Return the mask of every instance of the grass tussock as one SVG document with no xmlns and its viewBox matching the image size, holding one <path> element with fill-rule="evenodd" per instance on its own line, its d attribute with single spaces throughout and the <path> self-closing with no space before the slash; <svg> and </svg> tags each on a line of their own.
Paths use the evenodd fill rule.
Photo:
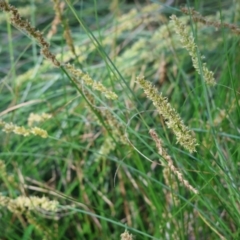
<svg viewBox="0 0 240 240">
<path fill-rule="evenodd" d="M 135 3 L 131 1 L 89 1 L 77 2 L 56 0 L 50 1 L 0 1 L 0 61 L 0 160 L 0 212 L 1 216 L 0 239 L 119 239 L 123 240 L 140 239 L 239 239 L 240 234 L 239 139 L 240 106 L 239 63 L 239 41 L 240 5 L 237 1 L 194 1 L 181 8 L 176 1 L 153 3 L 146 1 Z"/>
</svg>

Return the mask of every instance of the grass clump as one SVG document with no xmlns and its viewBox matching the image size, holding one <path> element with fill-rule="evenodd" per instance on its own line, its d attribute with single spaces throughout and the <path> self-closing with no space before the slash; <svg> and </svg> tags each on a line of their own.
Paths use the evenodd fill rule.
<svg viewBox="0 0 240 240">
<path fill-rule="evenodd" d="M 81 3 L 68 1 L 14 1 L 10 3 L 0 0 L 0 35 L 1 39 L 0 96 L 0 208 L 1 214 L 0 239 L 240 239 L 239 171 L 239 121 L 240 117 L 238 52 L 240 15 L 234 10 L 240 8 L 237 1 L 231 4 L 227 1 L 195 1 L 183 8 L 169 1 L 165 4 L 143 1 L 139 4 L 119 1 L 85 1 Z"/>
</svg>

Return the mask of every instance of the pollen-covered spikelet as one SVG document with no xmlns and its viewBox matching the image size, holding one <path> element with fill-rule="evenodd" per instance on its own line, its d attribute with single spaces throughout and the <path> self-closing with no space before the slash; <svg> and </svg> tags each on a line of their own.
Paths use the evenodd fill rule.
<svg viewBox="0 0 240 240">
<path fill-rule="evenodd" d="M 47 120 L 51 118 L 53 116 L 50 114 L 45 113 L 39 114 L 31 113 L 28 118 L 28 126 L 32 127 L 30 126 L 32 126 L 34 122 L 42 122 Z"/>
<path fill-rule="evenodd" d="M 98 91 L 104 94 L 106 98 L 111 99 L 113 100 L 118 98 L 118 96 L 113 92 L 109 90 L 99 82 L 95 82 L 88 74 L 83 72 L 79 69 L 77 69 L 73 66 L 70 64 L 66 64 L 65 67 L 73 78 L 74 82 L 78 85 L 82 82 L 79 81 L 82 80 L 87 86 L 91 86 L 93 89 Z"/>
<path fill-rule="evenodd" d="M 207 85 L 212 86 L 214 86 L 216 83 L 214 76 L 214 73 L 208 69 L 206 63 L 202 63 L 201 59 L 202 57 L 203 60 L 204 56 L 199 57 L 198 54 L 198 49 L 196 44 L 195 44 L 193 36 L 189 34 L 185 25 L 174 15 L 173 15 L 169 18 L 171 18 L 171 22 L 173 25 L 177 34 L 178 34 L 183 47 L 187 49 L 188 52 L 192 59 L 193 65 L 199 75 L 203 74 L 203 78 Z M 200 67 L 202 64 L 202 70 L 201 67 Z"/>
<path fill-rule="evenodd" d="M 37 127 L 34 127 L 30 129 L 30 131 L 33 135 L 37 135 L 42 137 L 43 138 L 47 138 L 48 136 L 47 131 L 46 131 L 42 129 Z"/>
<path fill-rule="evenodd" d="M 47 131 L 37 127 L 34 127 L 27 129 L 26 128 L 22 126 L 18 126 L 12 123 L 7 123 L 3 121 L 0 118 L 0 127 L 2 127 L 2 131 L 8 133 L 12 132 L 18 135 L 26 136 L 33 135 L 37 135 L 43 138 L 47 138 L 48 136 L 48 135 Z"/>
<path fill-rule="evenodd" d="M 195 138 L 193 137 L 193 133 L 184 125 L 179 115 L 173 107 L 171 106 L 166 97 L 163 97 L 162 94 L 159 94 L 156 88 L 149 82 L 144 79 L 144 77 L 137 77 L 137 81 L 143 89 L 148 98 L 152 100 L 153 104 L 159 112 L 167 122 L 166 123 L 169 128 L 171 128 L 176 136 L 177 142 L 190 152 L 192 153 L 192 152 L 196 151 L 196 146 L 198 145 Z"/>
<path fill-rule="evenodd" d="M 20 196 L 15 199 L 9 198 L 11 197 L 4 196 L 0 194 L 0 208 L 5 208 L 7 209 L 14 214 L 18 215 L 19 216 L 23 215 L 27 219 L 28 223 L 33 225 L 40 233 L 43 238 L 41 239 L 54 239 L 50 236 L 54 234 L 47 229 L 42 226 L 34 216 L 33 212 L 39 211 L 43 214 L 47 214 L 48 218 L 50 216 L 49 213 L 54 214 L 58 211 L 59 204 L 58 202 L 54 200 L 52 201 L 45 197 L 40 197 L 32 196 L 28 197 L 24 196 Z"/>
<path fill-rule="evenodd" d="M 133 240 L 133 238 L 132 234 L 130 234 L 126 229 L 125 232 L 120 235 L 121 239 L 122 240 Z"/>
<path fill-rule="evenodd" d="M 10 198 L 2 195 L 0 195 L 0 206 L 5 207 L 10 211 L 13 213 L 18 214 L 22 214 L 31 211 L 44 210 L 48 212 L 56 212 L 58 209 L 59 204 L 58 202 L 54 200 L 50 200 L 46 197 L 40 197 L 32 196 L 28 197 L 24 196 L 20 196 L 15 199 Z"/>
<path fill-rule="evenodd" d="M 155 130 L 151 129 L 149 132 L 150 135 L 155 142 L 158 152 L 163 158 L 166 161 L 166 165 L 163 161 L 163 164 L 164 166 L 169 168 L 169 169 L 177 178 L 182 185 L 189 190 L 195 194 L 198 194 L 198 190 L 196 189 L 192 186 L 190 184 L 187 180 L 185 180 L 183 176 L 175 166 L 174 167 L 173 161 L 170 156 L 164 148 L 163 148 L 161 140 L 159 139 Z"/>
</svg>

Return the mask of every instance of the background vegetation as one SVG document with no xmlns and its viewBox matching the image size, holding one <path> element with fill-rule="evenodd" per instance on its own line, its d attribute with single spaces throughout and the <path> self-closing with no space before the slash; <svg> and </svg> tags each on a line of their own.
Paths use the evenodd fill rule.
<svg viewBox="0 0 240 240">
<path fill-rule="evenodd" d="M 239 189 L 240 129 L 239 35 L 221 24 L 226 23 L 240 26 L 240 6 L 239 1 L 134 1 L 96 1 L 77 1 L 11 0 L 11 4 L 18 8 L 20 15 L 41 31 L 51 45 L 50 49 L 62 63 L 70 63 L 116 94 L 118 98 L 113 100 L 81 81 L 77 86 L 64 68 L 57 68 L 48 60 L 44 58 L 36 41 L 11 25 L 9 13 L 0 12 L 0 119 L 6 122 L 31 128 L 30 114 L 51 113 L 52 118 L 40 123 L 34 122 L 32 126 L 40 127 L 48 132 L 48 138 L 31 135 L 26 137 L 9 132 L 0 131 L 0 186 L 1 196 L 14 200 L 20 196 L 31 197 L 46 197 L 59 203 L 57 212 L 45 211 L 40 208 L 30 210 L 27 206 L 24 212 L 19 213 L 0 198 L 0 239 L 121 239 L 120 235 L 126 229 L 137 239 L 240 239 L 240 193 Z M 193 132 L 198 144 L 196 152 L 190 153 L 176 143 L 176 139 L 136 81 L 138 75 L 144 75 L 169 101 Z M 193 35 L 199 50 L 205 57 L 208 68 L 213 71 L 217 84 L 213 87 L 206 86 L 202 77 L 194 69 L 189 55 L 169 21 L 171 14 L 177 15 Z M 155 128 L 175 166 L 200 194 L 193 194 L 171 173 L 166 176 L 159 152 L 148 132 Z M 183 4 L 199 12 L 209 21 L 217 21 L 221 23 L 219 29 L 207 24 L 194 22 L 192 17 L 181 12 L 180 8 Z"/>
</svg>

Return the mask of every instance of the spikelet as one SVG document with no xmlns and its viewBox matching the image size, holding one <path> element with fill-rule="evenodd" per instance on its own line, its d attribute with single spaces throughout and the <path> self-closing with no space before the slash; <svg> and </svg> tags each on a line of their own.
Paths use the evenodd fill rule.
<svg viewBox="0 0 240 240">
<path fill-rule="evenodd" d="M 171 18 L 171 22 L 173 25 L 177 34 L 178 34 L 183 47 L 187 49 L 188 52 L 192 59 L 193 65 L 193 66 L 201 77 L 201 73 L 203 74 L 203 78 L 207 85 L 212 86 L 214 86 L 216 83 L 213 72 L 208 69 L 206 63 L 202 63 L 200 58 L 198 56 L 198 52 L 197 45 L 195 44 L 193 36 L 189 34 L 185 25 L 174 15 L 173 15 L 169 18 Z M 202 72 L 200 67 L 202 64 Z M 202 56 L 201 56 L 202 59 L 206 57 Z"/>
<path fill-rule="evenodd" d="M 12 132 L 18 135 L 27 136 L 32 135 L 30 134 L 39 136 L 43 138 L 47 138 L 48 136 L 48 135 L 47 131 L 37 127 L 33 127 L 29 129 L 26 128 L 22 126 L 18 126 L 12 123 L 7 123 L 3 121 L 0 118 L 0 127 L 2 127 L 2 131 L 7 132 L 5 133 L 10 133 Z"/>
<path fill-rule="evenodd" d="M 149 82 L 144 79 L 144 77 L 137 77 L 137 81 L 143 89 L 148 98 L 152 100 L 153 104 L 156 108 L 159 113 L 163 116 L 166 121 L 167 119 L 167 126 L 171 129 L 172 129 L 177 138 L 177 142 L 190 152 L 192 153 L 192 152 L 196 151 L 196 145 L 197 147 L 196 139 L 191 135 L 193 135 L 191 131 L 184 125 L 179 115 L 176 111 L 170 104 L 167 99 L 168 98 L 163 97 L 162 94 L 158 94 L 158 92 L 156 88 Z"/>
<path fill-rule="evenodd" d="M 133 238 L 132 234 L 129 234 L 129 233 L 126 229 L 125 232 L 120 235 L 121 239 L 122 240 L 133 240 Z"/>
<path fill-rule="evenodd" d="M 42 122 L 47 120 L 51 118 L 53 116 L 50 114 L 44 113 L 40 114 L 30 113 L 29 117 L 28 118 L 28 126 L 31 127 L 34 123 L 35 122 Z"/>
<path fill-rule="evenodd" d="M 129 144 L 126 137 L 123 125 L 121 124 L 109 110 L 103 110 L 102 109 L 101 114 L 106 120 L 107 125 L 110 127 L 110 130 L 115 137 L 116 135 L 116 137 L 122 144 L 127 145 Z"/>
<path fill-rule="evenodd" d="M 72 37 L 71 31 L 69 25 L 68 20 L 64 21 L 63 22 L 63 17 L 62 17 L 65 5 L 65 2 L 61 2 L 58 0 L 52 0 L 53 2 L 53 6 L 55 13 L 55 17 L 52 23 L 52 25 L 50 30 L 48 34 L 48 38 L 51 38 L 57 31 L 57 25 L 61 23 L 63 25 L 64 29 L 64 33 L 63 35 L 66 41 L 66 42 L 70 49 L 73 54 L 76 55 L 76 53 Z"/>
<path fill-rule="evenodd" d="M 48 33 L 47 35 L 47 39 L 48 37 L 49 39 L 54 35 L 57 33 L 57 27 L 62 21 L 62 13 L 64 9 L 65 3 L 63 2 L 58 1 L 60 0 L 52 0 L 53 4 L 53 6 L 55 14 L 54 20 L 52 21 L 51 28 Z"/>
<path fill-rule="evenodd" d="M 170 156 L 167 152 L 162 146 L 162 142 L 161 141 L 158 137 L 156 132 L 154 131 L 156 130 L 151 129 L 149 132 L 150 135 L 155 142 L 156 146 L 158 150 L 158 153 L 166 160 L 167 164 L 163 163 L 164 166 L 169 168 L 172 173 L 176 176 L 179 181 L 185 188 L 189 190 L 195 194 L 198 194 L 198 190 L 196 189 L 192 186 L 190 184 L 183 176 L 182 173 L 180 173 L 178 169 L 174 166 L 173 161 Z"/>
<path fill-rule="evenodd" d="M 193 20 L 196 22 L 200 22 L 204 24 L 209 26 L 213 26 L 217 29 L 224 27 L 230 29 L 232 32 L 233 33 L 237 35 L 240 35 L 240 29 L 237 25 L 233 24 L 226 23 L 218 21 L 211 21 L 204 17 L 198 12 L 191 8 L 182 7 L 181 10 L 184 13 L 188 15 L 191 15 Z"/>
<path fill-rule="evenodd" d="M 79 69 L 77 69 L 73 66 L 70 64 L 66 64 L 65 67 L 68 70 L 74 81 L 77 85 L 80 85 L 80 80 L 82 80 L 87 86 L 91 86 L 93 89 L 98 91 L 104 94 L 106 98 L 114 100 L 118 98 L 118 96 L 113 92 L 109 90 L 99 82 L 95 82 L 88 74 L 83 72 Z"/>
<path fill-rule="evenodd" d="M 49 200 L 47 197 L 41 197 L 32 196 L 28 197 L 24 196 L 20 196 L 15 199 L 12 199 L 8 197 L 0 195 L 0 206 L 5 207 L 10 211 L 13 213 L 17 214 L 21 214 L 36 210 L 44 210 L 48 212 L 56 212 L 58 209 L 59 204 L 58 202 L 54 200 L 54 201 Z"/>
<path fill-rule="evenodd" d="M 35 7 L 31 5 L 27 6 L 26 5 L 23 7 L 19 7 L 18 10 L 21 16 L 30 16 L 32 11 L 36 10 L 36 7 Z M 6 21 L 6 17 L 5 13 L 0 13 L 0 24 L 5 21 Z"/>
</svg>

